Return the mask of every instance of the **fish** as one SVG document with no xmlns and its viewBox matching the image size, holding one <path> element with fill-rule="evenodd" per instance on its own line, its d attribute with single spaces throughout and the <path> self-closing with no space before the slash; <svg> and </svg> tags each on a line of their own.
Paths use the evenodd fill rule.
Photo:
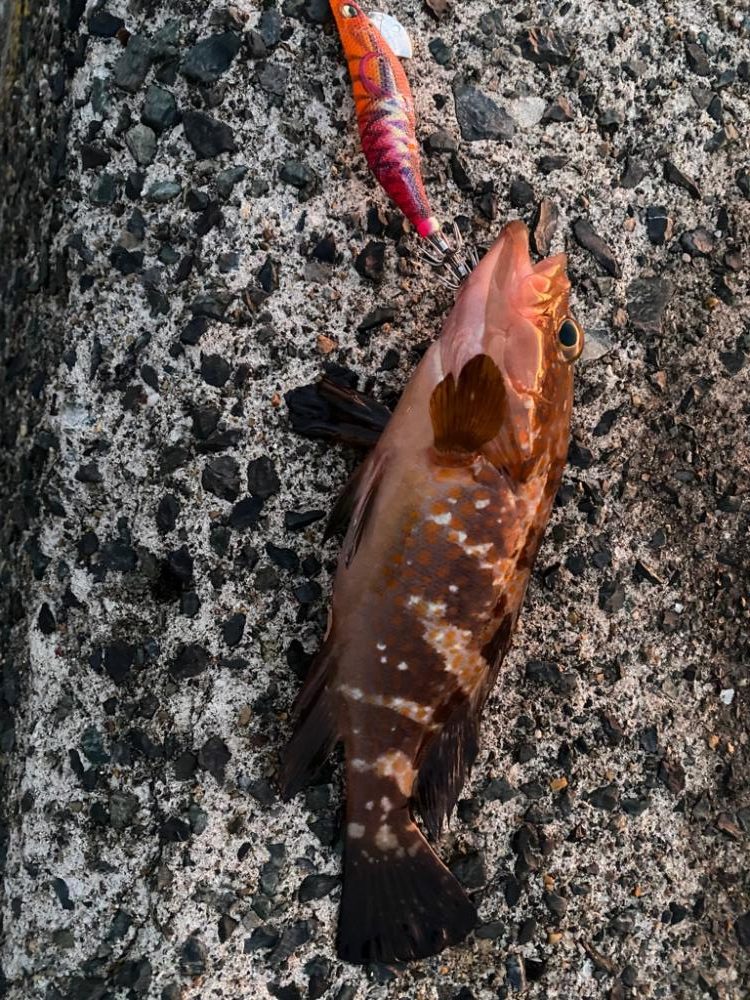
<svg viewBox="0 0 750 1000">
<path fill-rule="evenodd" d="M 295 728 L 281 764 L 282 793 L 288 800 L 309 782 L 337 744 L 344 744 L 346 796 L 343 886 L 337 937 L 338 956 L 352 963 L 407 961 L 427 957 L 461 941 L 475 926 L 476 911 L 466 892 L 431 847 L 449 818 L 478 752 L 480 717 L 508 649 L 567 458 L 573 395 L 573 364 L 583 349 L 583 331 L 570 311 L 565 254 L 531 262 L 527 226 L 510 222 L 461 288 L 439 337 L 428 349 L 369 454 L 357 470 L 331 517 L 349 519 L 335 575 L 327 633 L 294 706 Z M 348 441 L 353 440 L 358 410 L 363 412 L 363 441 L 370 441 L 383 408 L 363 406 L 340 387 L 325 405 L 340 408 Z M 427 838 L 414 821 L 420 815 Z"/>
<path fill-rule="evenodd" d="M 416 136 L 416 118 L 411 88 L 402 64 L 381 32 L 357 3 L 332 0 L 331 6 L 348 64 L 359 132 L 365 158 L 377 181 L 414 227 L 419 235 L 430 243 L 435 255 L 431 262 L 447 265 L 460 282 L 469 272 L 469 267 L 447 238 L 438 219 L 432 212 L 422 176 L 419 145 Z"/>
</svg>

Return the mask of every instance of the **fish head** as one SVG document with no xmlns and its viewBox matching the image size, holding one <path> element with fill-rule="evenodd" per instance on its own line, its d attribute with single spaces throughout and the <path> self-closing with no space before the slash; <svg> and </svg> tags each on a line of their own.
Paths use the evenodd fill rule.
<svg viewBox="0 0 750 1000">
<path fill-rule="evenodd" d="M 504 465 L 531 469 L 553 449 L 556 458 L 566 450 L 573 391 L 572 368 L 583 348 L 583 332 L 569 309 L 570 284 L 566 271 L 566 254 L 559 254 L 534 263 L 530 257 L 528 229 L 518 220 L 505 226 L 500 236 L 461 288 L 443 343 L 443 366 L 457 377 L 462 367 L 480 352 L 490 357 L 503 377 L 507 405 L 506 418 L 496 441 Z"/>
</svg>

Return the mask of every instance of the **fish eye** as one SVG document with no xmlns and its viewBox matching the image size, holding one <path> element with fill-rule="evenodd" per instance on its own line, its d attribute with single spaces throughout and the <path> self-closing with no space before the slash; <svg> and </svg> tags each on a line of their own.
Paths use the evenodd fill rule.
<svg viewBox="0 0 750 1000">
<path fill-rule="evenodd" d="M 346 18 L 353 18 L 358 15 L 358 11 L 353 5 L 349 4 L 344 4 L 341 8 L 341 14 Z"/>
<path fill-rule="evenodd" d="M 577 359 L 582 352 L 584 339 L 582 330 L 576 321 L 570 317 L 566 317 L 560 325 L 558 332 L 558 340 L 564 360 L 571 362 Z"/>
</svg>

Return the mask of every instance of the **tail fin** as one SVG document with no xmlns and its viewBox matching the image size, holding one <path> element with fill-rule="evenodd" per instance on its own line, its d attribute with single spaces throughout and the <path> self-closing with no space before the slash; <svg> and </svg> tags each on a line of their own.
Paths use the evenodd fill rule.
<svg viewBox="0 0 750 1000">
<path fill-rule="evenodd" d="M 349 822 L 345 847 L 343 892 L 339 920 L 337 947 L 339 958 L 352 963 L 409 961 L 428 957 L 463 939 L 476 925 L 476 911 L 456 879 L 437 857 L 417 828 L 405 807 L 389 813 L 387 824 L 381 824 L 373 836 L 372 813 L 367 814 L 368 825 Z"/>
</svg>

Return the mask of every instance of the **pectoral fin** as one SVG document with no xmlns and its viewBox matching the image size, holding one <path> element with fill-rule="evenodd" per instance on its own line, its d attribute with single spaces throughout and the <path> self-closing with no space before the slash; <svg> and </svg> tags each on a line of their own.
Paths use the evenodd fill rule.
<svg viewBox="0 0 750 1000">
<path fill-rule="evenodd" d="M 457 381 L 451 372 L 434 388 L 430 401 L 430 412 L 434 436 L 434 447 L 439 453 L 475 453 L 496 436 L 506 417 L 508 406 L 505 384 L 501 372 L 489 356 L 482 354 L 474 357 L 463 366 Z"/>
</svg>

